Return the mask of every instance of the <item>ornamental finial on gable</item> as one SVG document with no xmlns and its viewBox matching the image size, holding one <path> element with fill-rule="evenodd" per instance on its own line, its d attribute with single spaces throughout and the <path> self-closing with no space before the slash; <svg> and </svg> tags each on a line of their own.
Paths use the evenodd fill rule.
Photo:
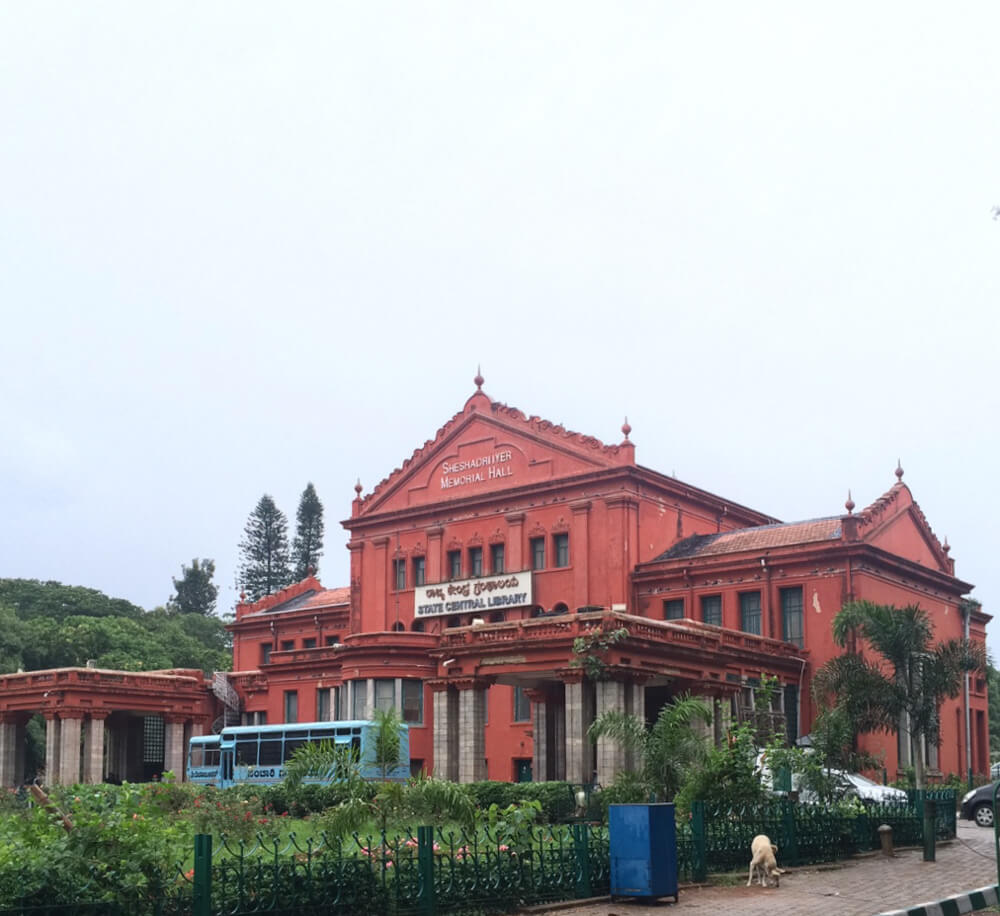
<svg viewBox="0 0 1000 916">
<path fill-rule="evenodd" d="M 360 498 L 363 488 L 359 477 L 354 485 L 354 489 L 356 493 L 356 498 Z"/>
<path fill-rule="evenodd" d="M 855 504 L 852 498 L 851 491 L 849 488 L 847 499 L 845 503 L 845 508 L 847 509 L 848 515 L 852 515 L 855 507 Z"/>
<path fill-rule="evenodd" d="M 630 425 L 626 416 L 623 424 L 621 428 L 622 433 L 624 434 L 624 438 L 626 442 L 629 441 L 629 435 L 633 428 Z"/>
<path fill-rule="evenodd" d="M 481 372 L 481 365 L 477 365 L 477 373 L 474 379 L 474 383 L 476 384 L 477 388 L 477 392 L 481 392 L 484 381 Z"/>
<path fill-rule="evenodd" d="M 901 462 L 899 458 L 897 460 L 897 466 L 894 472 L 898 482 L 902 482 L 904 472 L 901 466 Z"/>
</svg>

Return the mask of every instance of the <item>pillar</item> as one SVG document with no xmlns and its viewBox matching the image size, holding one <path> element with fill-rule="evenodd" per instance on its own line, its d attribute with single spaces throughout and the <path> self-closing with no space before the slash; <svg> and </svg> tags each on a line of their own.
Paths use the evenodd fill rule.
<svg viewBox="0 0 1000 916">
<path fill-rule="evenodd" d="M 182 781 L 185 767 L 186 750 L 184 742 L 185 719 L 168 715 L 164 720 L 164 771 L 171 771 L 177 781 Z"/>
<path fill-rule="evenodd" d="M 433 772 L 437 777 L 458 782 L 458 755 L 457 751 L 458 739 L 457 693 L 445 684 L 431 684 L 433 715 Z"/>
<path fill-rule="evenodd" d="M 27 722 L 23 721 L 16 721 L 14 725 L 14 786 L 23 786 L 25 779 L 26 751 L 26 737 Z"/>
<path fill-rule="evenodd" d="M 0 720 L 0 788 L 16 785 L 15 775 L 17 752 L 17 726 L 15 721 L 6 718 Z"/>
<path fill-rule="evenodd" d="M 597 782 L 604 786 L 611 785 L 617 774 L 625 768 L 625 750 L 618 742 L 602 735 L 597 741 L 596 760 Z M 626 713 L 625 704 L 625 683 L 614 680 L 609 680 L 596 683 L 596 714 L 599 716 L 606 712 L 616 711 L 622 714 Z"/>
<path fill-rule="evenodd" d="M 565 691 L 560 683 L 558 693 L 554 696 L 550 695 L 547 707 L 547 719 L 551 719 L 551 744 L 553 761 L 552 770 L 552 779 L 566 781 L 566 727 L 565 704 Z"/>
<path fill-rule="evenodd" d="M 60 781 L 61 721 L 54 712 L 46 712 L 45 716 L 46 722 L 46 749 L 45 782 L 49 785 L 57 785 Z"/>
<path fill-rule="evenodd" d="M 594 768 L 593 747 L 587 735 L 587 731 L 594 718 L 594 686 L 578 678 L 565 683 L 565 779 L 571 783 L 584 784 L 592 782 L 594 778 Z"/>
<path fill-rule="evenodd" d="M 458 737 L 458 782 L 467 783 L 485 780 L 487 776 L 485 754 L 486 688 L 478 681 L 470 684 L 461 684 L 458 693 L 459 714 Z"/>
<path fill-rule="evenodd" d="M 641 681 L 632 681 L 625 684 L 625 702 L 626 712 L 636 718 L 642 724 L 646 725 L 645 710 L 645 684 Z M 636 749 L 626 750 L 625 759 L 625 767 L 632 771 L 640 770 L 643 762 L 641 752 Z"/>
<path fill-rule="evenodd" d="M 547 695 L 544 691 L 529 688 L 524 691 L 532 703 L 532 718 L 533 752 L 532 769 L 533 781 L 546 781 L 552 778 L 551 773 L 552 758 L 551 749 L 551 732 L 552 718 L 548 713 Z"/>
<path fill-rule="evenodd" d="M 106 713 L 92 712 L 84 724 L 83 783 L 98 784 L 103 782 L 105 774 L 104 769 L 105 725 Z"/>
<path fill-rule="evenodd" d="M 373 720 L 375 707 L 375 688 L 374 679 L 370 678 L 365 681 L 365 691 L 364 718 L 369 721 Z"/>
<path fill-rule="evenodd" d="M 391 626 L 388 611 L 390 603 L 387 598 L 392 572 L 388 560 L 388 546 L 390 540 L 386 535 L 374 540 L 374 604 L 375 612 L 383 630 L 389 630 Z M 393 588 L 395 583 L 391 582 Z"/>
<path fill-rule="evenodd" d="M 442 545 L 443 527 L 435 526 L 427 530 L 428 538 L 426 560 L 427 564 L 426 583 L 436 583 L 443 580 L 442 571 L 444 559 L 442 555 Z"/>
<path fill-rule="evenodd" d="M 72 785 L 80 782 L 82 716 L 75 717 L 65 716 L 61 719 L 59 762 L 59 782 L 63 785 Z"/>
</svg>

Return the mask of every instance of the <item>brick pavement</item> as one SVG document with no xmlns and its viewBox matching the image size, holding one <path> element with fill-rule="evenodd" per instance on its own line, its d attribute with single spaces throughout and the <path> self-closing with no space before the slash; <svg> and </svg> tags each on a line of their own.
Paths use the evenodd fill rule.
<svg viewBox="0 0 1000 916">
<path fill-rule="evenodd" d="M 824 916 L 873 916 L 884 911 L 912 906 L 996 883 L 997 873 L 992 831 L 982 829 L 966 821 L 959 821 L 958 838 L 950 843 L 937 845 L 935 862 L 923 862 L 921 849 L 900 850 L 892 860 L 875 854 L 832 866 L 795 868 L 785 874 L 778 889 L 745 886 L 746 877 L 736 886 L 691 887 L 681 890 L 679 903 L 668 900 L 652 905 L 627 901 L 607 902 L 559 910 L 561 916 L 662 916 L 671 911 L 735 914 L 739 916 L 796 916 L 815 913 Z"/>
</svg>

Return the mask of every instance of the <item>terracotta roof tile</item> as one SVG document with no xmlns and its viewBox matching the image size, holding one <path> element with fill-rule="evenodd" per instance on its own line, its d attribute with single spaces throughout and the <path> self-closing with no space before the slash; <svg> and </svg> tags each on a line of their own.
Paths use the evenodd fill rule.
<svg viewBox="0 0 1000 916">
<path fill-rule="evenodd" d="M 694 535 L 679 542 L 655 559 L 660 560 L 728 554 L 830 540 L 838 540 L 841 536 L 841 521 L 839 516 L 798 522 L 761 526 L 708 535 Z"/>
<path fill-rule="evenodd" d="M 323 608 L 340 605 L 347 605 L 350 601 L 350 587 L 328 589 L 309 590 L 286 601 L 252 614 L 245 615 L 246 617 L 265 616 L 274 613 Z"/>
</svg>

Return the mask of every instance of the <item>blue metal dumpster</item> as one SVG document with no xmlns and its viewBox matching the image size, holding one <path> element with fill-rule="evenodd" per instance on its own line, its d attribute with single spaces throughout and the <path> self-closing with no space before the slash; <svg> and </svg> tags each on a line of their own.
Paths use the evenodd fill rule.
<svg viewBox="0 0 1000 916">
<path fill-rule="evenodd" d="M 673 896 L 678 901 L 677 854 L 675 811 L 673 803 L 609 805 L 610 892 L 612 896 L 643 897 Z"/>
</svg>

